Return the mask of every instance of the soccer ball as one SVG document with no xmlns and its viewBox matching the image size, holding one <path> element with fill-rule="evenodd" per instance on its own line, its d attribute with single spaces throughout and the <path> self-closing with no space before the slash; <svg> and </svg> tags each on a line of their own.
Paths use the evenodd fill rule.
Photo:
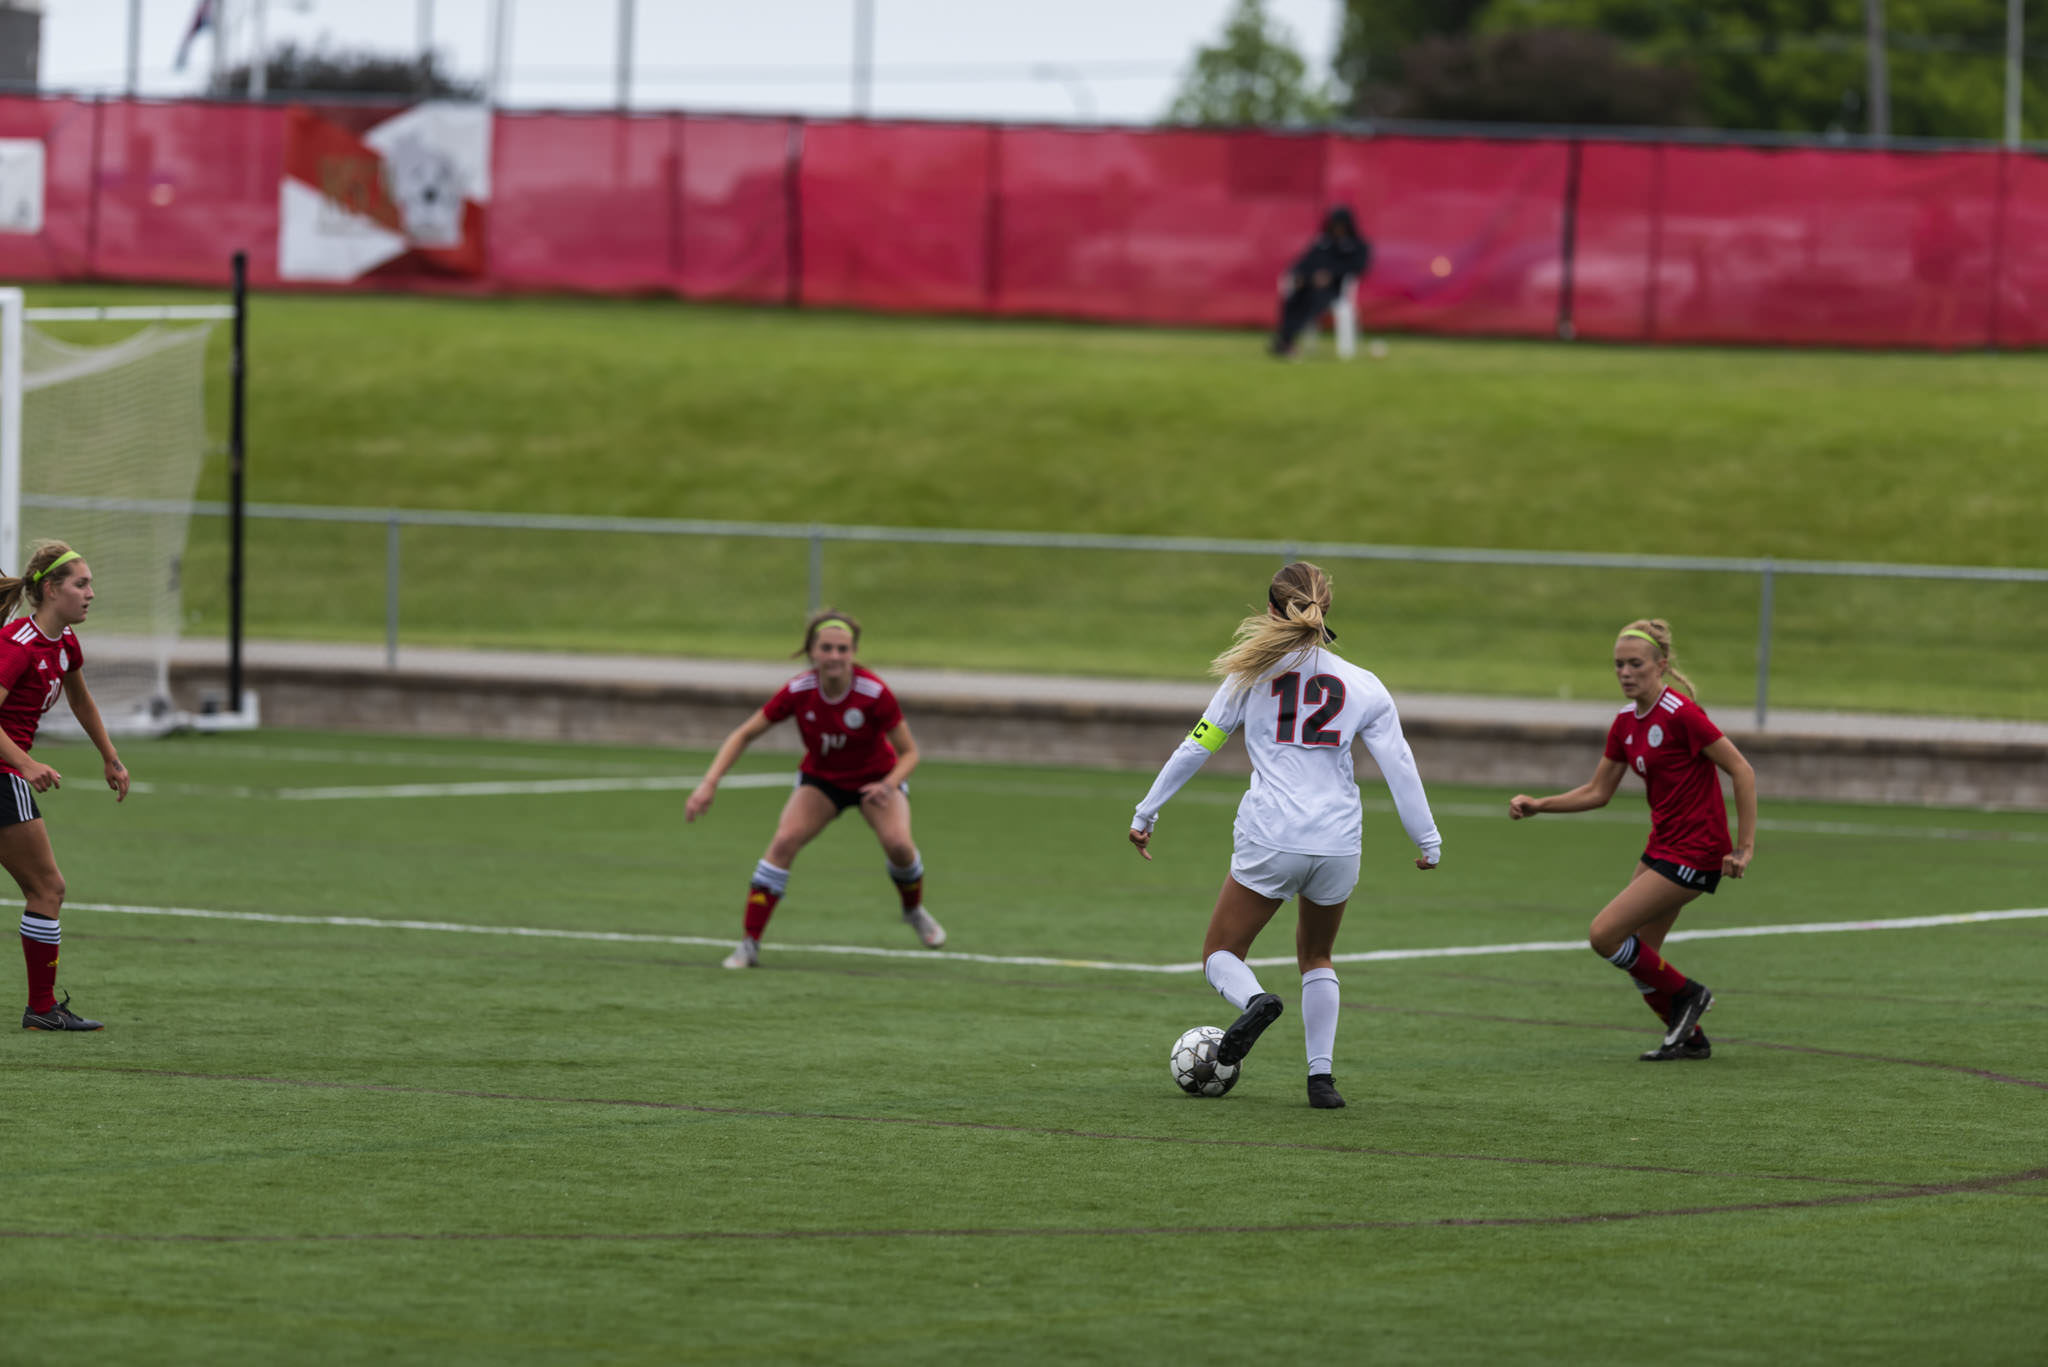
<svg viewBox="0 0 2048 1367">
<path fill-rule="evenodd" d="M 1175 1040 L 1170 1056 L 1170 1068 L 1175 1083 L 1189 1095 L 1204 1097 L 1221 1097 L 1234 1086 L 1241 1071 L 1237 1065 L 1221 1065 L 1216 1062 L 1216 1050 L 1225 1032 L 1213 1025 L 1191 1028 Z"/>
</svg>

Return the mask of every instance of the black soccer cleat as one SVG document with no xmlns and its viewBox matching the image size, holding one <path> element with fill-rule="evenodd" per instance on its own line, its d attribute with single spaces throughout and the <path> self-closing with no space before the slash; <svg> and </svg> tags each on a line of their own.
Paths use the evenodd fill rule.
<svg viewBox="0 0 2048 1367">
<path fill-rule="evenodd" d="M 1690 1039 L 1701 1018 L 1713 1003 L 1713 993 L 1703 984 L 1689 978 L 1685 985 L 1673 998 L 1666 1017 L 1668 1026 L 1663 1042 L 1664 1047 L 1670 1048 Z"/>
<path fill-rule="evenodd" d="M 1219 1065 L 1235 1066 L 1239 1064 L 1262 1033 L 1282 1014 L 1284 1008 L 1280 997 L 1270 993 L 1262 993 L 1253 997 L 1235 1022 L 1226 1029 L 1216 1048 L 1216 1060 Z"/>
<path fill-rule="evenodd" d="M 1332 1074 L 1310 1074 L 1307 1079 L 1307 1096 L 1312 1109 L 1333 1109 L 1342 1108 L 1347 1104 L 1334 1086 Z"/>
<path fill-rule="evenodd" d="M 1639 1057 L 1641 1061 L 1685 1061 L 1704 1060 L 1711 1057 L 1711 1044 L 1703 1031 L 1695 1029 L 1691 1037 L 1682 1043 L 1674 1045 L 1661 1045 L 1657 1048 L 1642 1053 Z"/>
<path fill-rule="evenodd" d="M 103 1022 L 82 1018 L 69 1009 L 70 996 L 67 992 L 65 999 L 46 1012 L 25 1011 L 22 1020 L 22 1029 L 27 1030 L 50 1031 L 96 1031 L 104 1028 Z"/>
</svg>

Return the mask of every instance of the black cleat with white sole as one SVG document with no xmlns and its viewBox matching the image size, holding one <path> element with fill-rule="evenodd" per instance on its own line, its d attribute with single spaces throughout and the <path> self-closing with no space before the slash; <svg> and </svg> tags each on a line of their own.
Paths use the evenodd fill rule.
<svg viewBox="0 0 2048 1367">
<path fill-rule="evenodd" d="M 1252 998 L 1235 1022 L 1226 1029 L 1216 1048 L 1216 1060 L 1219 1065 L 1237 1066 L 1265 1029 L 1280 1017 L 1284 1008 L 1280 997 L 1270 993 L 1260 993 Z"/>
</svg>

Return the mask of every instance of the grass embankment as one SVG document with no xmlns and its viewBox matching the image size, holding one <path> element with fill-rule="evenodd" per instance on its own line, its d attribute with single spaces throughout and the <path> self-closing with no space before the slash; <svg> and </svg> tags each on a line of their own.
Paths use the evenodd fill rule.
<svg viewBox="0 0 2048 1367">
<path fill-rule="evenodd" d="M 2040 509 L 2048 504 L 2048 358 L 1649 349 L 1396 339 L 1386 360 L 1273 366 L 1247 335 L 743 311 L 652 302 L 272 296 L 252 315 L 249 497 L 266 502 L 1699 555 L 2041 565 Z M 1194 677 L 1259 593 L 1264 559 L 859 545 L 827 548 L 825 596 L 866 618 L 872 663 Z M 1607 696 L 1610 634 L 1635 615 L 1667 616 L 1709 705 L 1740 706 L 1753 693 L 1759 588 L 1755 576 L 1332 562 L 1345 648 L 1400 690 Z M 402 536 L 404 640 L 742 656 L 782 654 L 807 603 L 802 543 L 428 530 Z M 1773 703 L 2048 717 L 2048 588 L 1784 577 L 1775 598 Z M 253 523 L 249 623 L 261 635 L 379 640 L 384 626 L 384 529 Z M 192 631 L 220 632 L 225 608 L 218 524 L 197 528 L 186 581 Z M 225 488 L 215 461 L 202 494 Z"/>
</svg>

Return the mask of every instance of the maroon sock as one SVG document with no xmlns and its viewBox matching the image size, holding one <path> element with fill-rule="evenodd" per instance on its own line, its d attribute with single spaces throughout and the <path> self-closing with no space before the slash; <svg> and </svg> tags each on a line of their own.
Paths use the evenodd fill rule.
<svg viewBox="0 0 2048 1367">
<path fill-rule="evenodd" d="M 776 907 L 781 899 L 781 895 L 757 884 L 751 887 L 747 901 L 744 922 L 745 935 L 749 938 L 759 940 Z"/>
<path fill-rule="evenodd" d="M 1614 954 L 1606 956 L 1611 963 L 1627 972 L 1638 984 L 1673 997 L 1684 988 L 1688 979 L 1664 960 L 1654 949 L 1640 941 L 1639 937 L 1632 934 Z"/>
<path fill-rule="evenodd" d="M 1671 994 L 1637 982 L 1638 989 L 1642 994 L 1645 1003 L 1661 1021 L 1668 1021 L 1668 1013 L 1671 1001 Z"/>
<path fill-rule="evenodd" d="M 902 909 L 907 914 L 922 905 L 922 896 L 923 880 L 921 877 L 911 882 L 897 882 L 896 886 L 900 897 Z"/>
<path fill-rule="evenodd" d="M 59 924 L 57 920 L 24 913 L 21 923 L 21 936 L 28 981 L 28 1010 L 37 1013 L 49 1012 L 57 1005 L 54 990 L 59 958 Z"/>
</svg>

